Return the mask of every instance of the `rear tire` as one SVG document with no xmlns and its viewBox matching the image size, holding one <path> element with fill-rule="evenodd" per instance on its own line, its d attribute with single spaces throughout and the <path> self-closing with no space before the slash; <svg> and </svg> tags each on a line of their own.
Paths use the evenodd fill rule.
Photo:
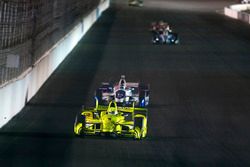
<svg viewBox="0 0 250 167">
<path fill-rule="evenodd" d="M 102 105 L 102 91 L 98 89 L 97 88 L 95 95 L 100 105 L 101 103 Z"/>
<path fill-rule="evenodd" d="M 86 118 L 84 114 L 83 116 L 80 112 L 77 116 L 76 121 L 77 125 L 78 123 L 82 123 L 82 127 L 80 129 L 79 127 L 78 134 L 80 136 L 85 136 L 85 134 L 83 130 L 83 126 L 84 128 L 86 123 Z"/>
<path fill-rule="evenodd" d="M 146 102 L 145 100 L 147 95 L 146 96 L 147 91 L 149 95 L 149 85 L 143 84 L 145 83 L 140 83 L 139 88 L 140 89 L 139 96 L 139 107 L 143 107 L 143 108 L 147 107 Z M 144 105 L 142 105 L 142 101 L 144 100 Z"/>
<path fill-rule="evenodd" d="M 142 135 L 141 134 L 141 129 L 137 126 L 136 128 L 135 126 L 134 132 L 135 130 L 134 139 L 136 140 L 140 140 Z"/>
<path fill-rule="evenodd" d="M 134 121 L 134 132 L 135 130 L 134 138 L 140 140 L 142 136 L 142 130 L 143 122 L 143 118 L 142 118 L 138 117 L 140 118 L 135 118 Z"/>
</svg>

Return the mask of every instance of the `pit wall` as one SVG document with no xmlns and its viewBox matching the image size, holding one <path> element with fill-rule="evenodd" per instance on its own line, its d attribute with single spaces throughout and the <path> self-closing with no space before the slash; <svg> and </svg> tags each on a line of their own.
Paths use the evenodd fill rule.
<svg viewBox="0 0 250 167">
<path fill-rule="evenodd" d="M 0 88 L 0 128 L 13 118 L 16 114 L 20 112 L 27 102 L 34 96 L 49 77 L 72 50 L 76 46 L 79 41 L 89 29 L 101 15 L 103 11 L 104 11 L 108 8 L 110 4 L 110 0 L 101 0 L 99 6 L 86 16 L 66 35 L 59 41 L 49 50 L 30 68 L 20 76 L 3 87 Z"/>
<path fill-rule="evenodd" d="M 250 23 L 250 13 L 242 12 L 245 10 L 250 9 L 250 4 L 235 4 L 237 5 L 232 5 L 228 7 L 225 7 L 224 10 L 224 14 L 232 18 L 236 19 L 241 20 L 248 23 L 249 25 Z"/>
</svg>

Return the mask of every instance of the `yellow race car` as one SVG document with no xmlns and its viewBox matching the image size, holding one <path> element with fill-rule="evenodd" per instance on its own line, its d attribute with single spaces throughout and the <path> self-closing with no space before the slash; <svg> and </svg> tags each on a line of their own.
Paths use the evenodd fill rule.
<svg viewBox="0 0 250 167">
<path fill-rule="evenodd" d="M 116 101 L 111 101 L 108 106 L 103 106 L 98 104 L 98 100 L 96 98 L 96 104 L 95 108 L 86 109 L 82 109 L 82 110 L 76 117 L 74 125 L 74 132 L 77 136 L 94 135 L 104 135 L 119 136 L 132 137 L 135 139 L 141 139 L 146 137 L 147 133 L 147 112 L 148 112 L 146 108 L 135 108 L 134 105 L 131 107 L 118 107 Z"/>
</svg>

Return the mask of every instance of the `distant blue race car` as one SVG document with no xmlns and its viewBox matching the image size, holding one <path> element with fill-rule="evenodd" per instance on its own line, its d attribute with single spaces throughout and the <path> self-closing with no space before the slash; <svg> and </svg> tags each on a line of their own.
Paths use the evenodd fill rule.
<svg viewBox="0 0 250 167">
<path fill-rule="evenodd" d="M 153 36 L 152 41 L 154 44 L 178 44 L 179 42 L 179 38 L 177 33 L 169 32 L 166 34 L 165 34 L 158 32 L 153 32 Z"/>
</svg>

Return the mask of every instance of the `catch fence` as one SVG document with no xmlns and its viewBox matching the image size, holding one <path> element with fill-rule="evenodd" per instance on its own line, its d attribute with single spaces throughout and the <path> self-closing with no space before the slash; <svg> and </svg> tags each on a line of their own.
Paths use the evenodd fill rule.
<svg viewBox="0 0 250 167">
<path fill-rule="evenodd" d="M 69 31 L 70 31 L 79 20 L 83 16 L 89 13 L 92 9 L 98 5 L 100 0 L 0 0 L 0 86 L 1 86 L 18 77 L 30 67 L 50 48 Z"/>
</svg>

